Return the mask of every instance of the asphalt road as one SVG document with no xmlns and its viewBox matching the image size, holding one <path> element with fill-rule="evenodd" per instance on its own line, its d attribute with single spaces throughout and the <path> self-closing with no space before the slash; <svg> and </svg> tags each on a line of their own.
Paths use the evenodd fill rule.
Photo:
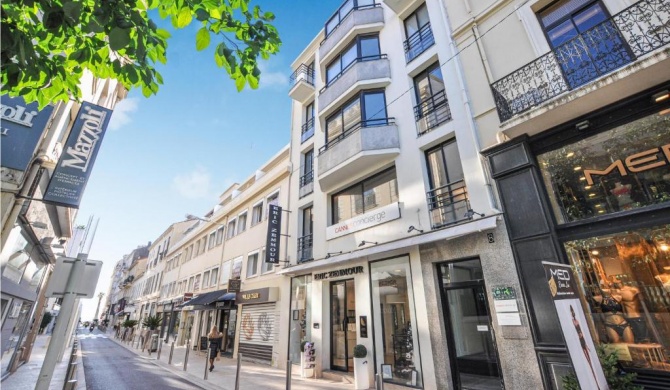
<svg viewBox="0 0 670 390">
<path fill-rule="evenodd" d="M 91 333 L 87 329 L 79 328 L 80 343 L 87 390 L 159 389 L 163 390 L 182 389 L 203 389 L 200 387 L 187 381 L 131 352 L 112 341 L 107 337 L 111 337 L 100 332 L 96 329 Z"/>
</svg>

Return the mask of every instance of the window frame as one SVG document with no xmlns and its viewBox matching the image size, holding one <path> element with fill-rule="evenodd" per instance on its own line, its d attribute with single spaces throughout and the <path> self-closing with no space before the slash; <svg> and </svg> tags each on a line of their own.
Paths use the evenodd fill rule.
<svg viewBox="0 0 670 390">
<path fill-rule="evenodd" d="M 251 225 L 252 227 L 262 222 L 263 221 L 264 209 L 263 204 L 264 206 L 264 199 L 261 199 L 259 202 L 255 203 L 252 207 L 252 216 Z M 258 213 L 256 213 L 256 210 L 258 210 Z"/>
<path fill-rule="evenodd" d="M 325 88 L 327 88 L 342 77 L 353 65 L 359 62 L 370 60 L 378 59 L 382 57 L 380 40 L 379 37 L 379 33 L 369 33 L 365 34 L 357 35 L 346 47 L 337 54 L 337 56 L 326 65 L 325 78 L 326 76 Z M 378 54 L 369 56 L 363 56 L 361 44 L 362 40 L 371 38 L 373 37 L 377 39 L 377 48 Z M 342 62 L 343 55 L 349 51 L 354 46 L 356 46 L 356 56 L 351 62 L 345 66 Z M 328 78 L 329 70 L 336 62 L 339 62 L 339 72 L 331 79 Z"/>
<path fill-rule="evenodd" d="M 334 141 L 339 137 L 346 138 L 351 133 L 361 127 L 368 127 L 365 122 L 374 120 L 376 119 L 367 119 L 365 116 L 366 111 L 365 102 L 365 95 L 381 94 L 383 97 L 385 113 L 383 118 L 377 120 L 384 120 L 385 124 L 373 125 L 376 126 L 380 126 L 387 125 L 389 121 L 388 113 L 388 109 L 385 93 L 385 89 L 382 88 L 378 89 L 365 90 L 361 91 L 338 107 L 338 109 L 326 118 L 324 131 L 325 135 L 325 146 L 327 151 L 327 145 L 335 143 Z M 344 109 L 357 100 L 359 100 L 360 112 L 361 113 L 360 120 L 349 128 L 345 129 L 344 126 Z M 337 116 L 340 116 L 341 126 L 340 132 L 329 142 L 329 128 L 328 123 Z M 319 152 L 322 153 L 321 149 Z"/>
<path fill-rule="evenodd" d="M 261 252 L 260 260 L 259 260 L 261 264 L 260 269 L 261 267 L 261 275 L 269 274 L 275 272 L 275 264 L 273 263 L 266 262 L 264 261 L 266 254 L 266 252 L 264 248 Z"/>
<path fill-rule="evenodd" d="M 337 196 L 357 187 L 362 188 L 360 193 L 363 200 L 362 205 L 363 212 L 353 215 L 349 219 L 366 213 L 365 206 L 365 190 L 364 183 L 370 181 L 391 171 L 395 171 L 395 175 L 396 187 L 395 192 L 398 199 L 395 201 L 398 202 L 400 197 L 399 194 L 397 182 L 397 170 L 395 165 L 377 172 L 365 178 L 350 186 L 330 195 L 331 211 L 331 226 L 347 219 L 337 220 L 336 215 L 336 203 L 335 199 Z M 380 207 L 378 206 L 374 208 Z"/>
<path fill-rule="evenodd" d="M 236 235 L 238 235 L 246 231 L 247 226 L 248 214 L 247 210 L 245 210 L 245 211 L 241 213 L 236 217 L 237 223 L 237 231 Z M 241 218 L 244 217 L 244 219 Z"/>
<path fill-rule="evenodd" d="M 236 222 L 237 222 L 236 218 L 232 218 L 234 219 L 228 221 L 227 230 L 228 232 L 226 236 L 226 239 L 230 239 L 236 236 L 236 227 L 237 226 Z M 232 229 L 231 227 L 232 225 Z"/>
<path fill-rule="evenodd" d="M 259 271 L 259 260 L 260 252 L 259 250 L 248 253 L 246 257 L 247 257 L 245 273 L 245 279 L 248 279 L 253 278 L 259 276 L 260 272 Z M 254 259 L 255 257 L 255 263 L 253 267 L 250 267 L 250 262 L 253 256 Z M 254 271 L 254 273 L 250 275 L 249 273 L 250 269 Z"/>
</svg>

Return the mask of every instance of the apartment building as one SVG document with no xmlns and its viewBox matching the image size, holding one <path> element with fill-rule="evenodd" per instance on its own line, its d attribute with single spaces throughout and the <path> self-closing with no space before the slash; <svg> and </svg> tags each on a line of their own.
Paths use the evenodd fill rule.
<svg viewBox="0 0 670 390">
<path fill-rule="evenodd" d="M 670 388 L 670 260 L 668 249 L 670 238 L 670 81 L 670 9 L 667 0 L 594 0 L 464 1 L 444 2 L 471 102 L 478 137 L 491 168 L 520 279 L 530 331 L 524 336 L 534 344 L 533 356 L 525 355 L 526 363 L 537 361 L 540 365 L 544 389 L 560 388 L 564 375 L 598 363 L 578 348 L 576 353 L 567 349 L 571 342 L 580 345 L 572 323 L 562 327 L 550 293 L 542 261 L 571 265 L 583 309 L 574 314 L 583 334 L 617 352 L 619 361 L 625 370 L 637 373 L 637 383 L 648 389 Z M 596 388 L 596 383 L 582 382 L 582 388 Z M 502 374 L 506 385 L 515 380 Z"/>
<path fill-rule="evenodd" d="M 294 62 L 291 88 L 292 108 L 291 163 L 301 174 L 292 176 L 289 224 L 289 250 L 291 266 L 279 272 L 292 278 L 288 358 L 299 362 L 301 341 L 313 341 L 316 351 L 316 375 L 333 378 L 351 375 L 353 368 L 353 347 L 359 343 L 368 349 L 370 386 L 375 373 L 382 373 L 386 388 L 501 388 L 503 376 L 516 384 L 509 388 L 540 388 L 542 383 L 531 340 L 524 336 L 532 332 L 524 315 L 524 302 L 520 298 L 516 312 L 502 314 L 495 312 L 494 290 L 504 287 L 522 294 L 507 234 L 481 152 L 482 147 L 459 65 L 442 1 L 375 1 L 351 0 L 344 2 Z"/>
<path fill-rule="evenodd" d="M 171 336 L 180 345 L 188 341 L 195 349 L 206 349 L 206 336 L 213 325 L 224 334 L 222 353 L 235 358 L 240 351 L 246 359 L 276 366 L 284 366 L 285 346 L 280 336 L 288 324 L 287 314 L 280 309 L 288 306 L 288 288 L 281 288 L 288 280 L 277 274 L 275 264 L 264 262 L 269 205 L 278 205 L 287 210 L 289 195 L 288 177 L 291 171 L 289 163 L 289 149 L 287 145 L 243 182 L 234 184 L 223 192 L 216 206 L 203 217 L 189 216 L 193 225 L 186 233 L 184 238 L 175 243 L 168 252 L 160 303 L 170 320 L 164 323 L 161 333 L 166 340 Z M 239 281 L 241 288 L 237 291 L 229 291 L 231 279 Z M 286 249 L 285 237 L 280 244 Z"/>
<path fill-rule="evenodd" d="M 87 73 L 79 82 L 82 93 L 82 102 L 72 101 L 57 103 L 38 110 L 38 103 L 26 104 L 22 98 L 11 98 L 7 95 L 2 96 L 2 156 L 0 171 L 1 188 L 0 201 L 1 211 L 0 270 L 2 274 L 1 293 L 1 374 L 4 378 L 29 359 L 38 328 L 30 326 L 34 323 L 40 323 L 46 304 L 46 299 L 42 293 L 52 271 L 57 257 L 62 255 L 64 248 L 73 234 L 76 209 L 67 204 L 62 204 L 42 202 L 61 156 L 68 151 L 66 147 L 70 133 L 83 130 L 82 108 L 94 104 L 107 114 L 127 95 L 125 89 L 115 81 L 95 78 Z M 100 121 L 100 131 L 104 132 L 109 119 Z M 83 188 L 76 192 L 81 197 Z"/>
</svg>

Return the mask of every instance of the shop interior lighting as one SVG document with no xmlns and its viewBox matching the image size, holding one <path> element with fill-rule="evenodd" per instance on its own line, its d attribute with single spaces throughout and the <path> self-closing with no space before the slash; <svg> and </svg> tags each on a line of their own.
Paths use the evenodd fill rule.
<svg viewBox="0 0 670 390">
<path fill-rule="evenodd" d="M 377 245 L 379 243 L 377 242 L 367 241 L 363 240 L 359 245 L 359 247 L 361 247 L 367 244 L 373 244 Z"/>
<path fill-rule="evenodd" d="M 576 166 L 575 168 L 574 166 L 574 171 L 578 171 L 582 169 L 582 167 L 580 166 Z"/>
<path fill-rule="evenodd" d="M 668 109 L 665 109 L 659 112 L 659 115 L 663 116 L 669 114 L 670 114 L 670 108 L 666 108 Z"/>
<path fill-rule="evenodd" d="M 585 177 L 580 177 L 579 180 L 582 181 L 586 180 Z"/>
<path fill-rule="evenodd" d="M 670 246 L 666 243 L 662 243 L 661 245 L 660 243 L 659 249 L 662 251 L 668 251 L 670 248 Z"/>
<path fill-rule="evenodd" d="M 595 250 L 591 251 L 591 254 L 594 255 L 598 255 L 599 253 L 599 251 L 598 250 Z"/>
<path fill-rule="evenodd" d="M 670 98 L 670 91 L 666 90 L 664 90 L 652 95 L 652 99 L 657 103 L 661 102 Z"/>
</svg>

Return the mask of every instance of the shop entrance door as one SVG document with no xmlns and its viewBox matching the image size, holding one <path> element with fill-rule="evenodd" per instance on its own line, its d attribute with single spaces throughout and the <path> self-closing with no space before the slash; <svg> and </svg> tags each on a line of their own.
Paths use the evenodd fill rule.
<svg viewBox="0 0 670 390">
<path fill-rule="evenodd" d="M 464 275 L 481 275 L 479 260 L 470 260 L 464 262 L 441 265 L 441 279 L 442 284 L 445 322 L 447 329 L 448 343 L 455 388 L 485 390 L 502 388 L 502 380 L 491 325 L 491 320 L 487 300 L 485 286 L 483 280 L 476 277 L 468 277 Z"/>
<path fill-rule="evenodd" d="M 331 369 L 342 371 L 353 371 L 353 349 L 356 343 L 356 324 L 355 301 L 355 290 L 354 279 L 331 282 L 331 293 L 330 297 L 331 303 Z"/>
<path fill-rule="evenodd" d="M 237 316 L 237 309 L 231 309 L 229 310 L 223 310 L 221 316 L 220 320 L 219 329 L 223 334 L 222 344 L 221 349 L 221 354 L 224 356 L 232 357 L 234 352 L 234 347 L 235 335 Z"/>
</svg>

